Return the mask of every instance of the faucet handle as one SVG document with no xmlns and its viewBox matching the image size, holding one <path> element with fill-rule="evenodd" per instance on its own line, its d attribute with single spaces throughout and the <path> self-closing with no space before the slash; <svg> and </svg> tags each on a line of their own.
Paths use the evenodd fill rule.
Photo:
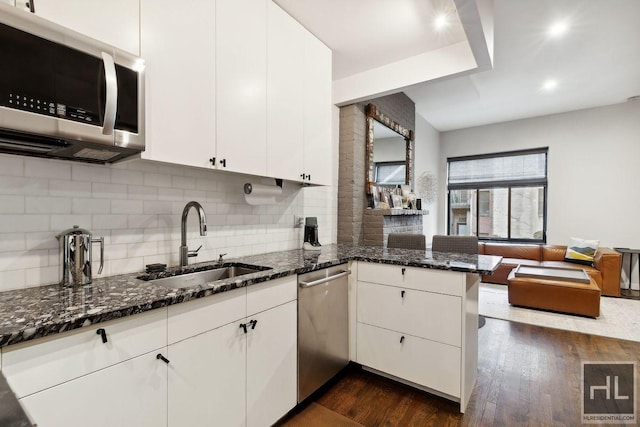
<svg viewBox="0 0 640 427">
<path fill-rule="evenodd" d="M 227 255 L 227 253 L 223 253 L 225 254 L 219 254 L 218 262 L 224 262 L 224 261 L 223 257 Z"/>
<path fill-rule="evenodd" d="M 202 247 L 202 245 L 200 245 L 196 250 L 188 251 L 188 257 L 195 257 L 197 256 L 199 251 Z"/>
</svg>

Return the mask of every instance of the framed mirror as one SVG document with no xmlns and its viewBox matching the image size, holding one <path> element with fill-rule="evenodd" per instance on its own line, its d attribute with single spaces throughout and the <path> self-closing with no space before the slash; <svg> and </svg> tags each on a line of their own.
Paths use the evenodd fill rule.
<svg viewBox="0 0 640 427">
<path fill-rule="evenodd" d="M 375 105 L 369 103 L 366 107 L 366 170 L 366 193 L 371 195 L 371 186 L 388 186 L 392 187 L 403 184 L 414 186 L 413 168 L 414 132 L 405 128 L 378 111 Z"/>
</svg>

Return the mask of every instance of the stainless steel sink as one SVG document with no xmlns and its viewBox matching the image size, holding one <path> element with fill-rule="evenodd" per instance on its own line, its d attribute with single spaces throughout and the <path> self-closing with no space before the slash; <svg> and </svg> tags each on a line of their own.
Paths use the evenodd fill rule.
<svg viewBox="0 0 640 427">
<path fill-rule="evenodd" d="M 232 265 L 226 267 L 218 268 L 190 273 L 182 274 L 170 277 L 153 280 L 150 283 L 172 289 L 181 288 L 189 288 L 213 282 L 219 280 L 226 279 L 272 269 L 268 267 L 243 265 Z"/>
</svg>

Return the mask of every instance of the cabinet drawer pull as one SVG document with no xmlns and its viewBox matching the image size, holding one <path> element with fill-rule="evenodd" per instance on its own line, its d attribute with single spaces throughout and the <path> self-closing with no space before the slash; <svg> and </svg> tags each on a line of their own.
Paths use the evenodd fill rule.
<svg viewBox="0 0 640 427">
<path fill-rule="evenodd" d="M 405 338 L 403 335 L 400 339 L 400 343 L 402 344 Z"/>
<path fill-rule="evenodd" d="M 101 338 L 103 343 L 107 343 L 108 341 L 107 335 L 106 334 L 106 330 L 102 328 L 98 329 L 97 329 L 96 333 L 97 335 L 101 335 Z"/>
<path fill-rule="evenodd" d="M 168 364 L 171 362 L 166 358 L 160 353 L 159 352 L 156 356 L 157 359 L 160 360 L 161 360 L 167 364 Z"/>
<path fill-rule="evenodd" d="M 240 329 L 241 327 L 246 335 L 247 332 L 247 325 L 246 323 L 242 323 L 239 325 Z"/>
</svg>

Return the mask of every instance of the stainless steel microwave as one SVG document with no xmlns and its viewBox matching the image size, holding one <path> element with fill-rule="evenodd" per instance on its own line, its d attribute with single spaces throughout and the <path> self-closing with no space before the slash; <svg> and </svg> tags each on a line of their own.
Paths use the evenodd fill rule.
<svg viewBox="0 0 640 427">
<path fill-rule="evenodd" d="M 0 105 L 0 152 L 101 163 L 114 162 L 139 153 L 145 149 L 144 114 L 144 62 L 138 57 L 14 7 L 0 3 Z"/>
</svg>

